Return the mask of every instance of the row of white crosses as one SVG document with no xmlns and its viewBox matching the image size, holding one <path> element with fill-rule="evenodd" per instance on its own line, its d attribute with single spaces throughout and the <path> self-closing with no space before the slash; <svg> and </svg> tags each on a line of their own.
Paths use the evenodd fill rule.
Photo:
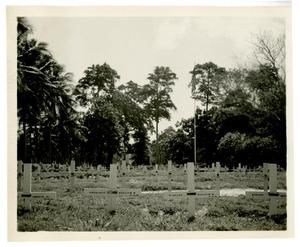
<svg viewBox="0 0 300 247">
<path fill-rule="evenodd" d="M 194 173 L 194 162 L 187 163 L 187 191 L 173 192 L 171 184 L 172 182 L 172 162 L 168 160 L 168 189 L 167 196 L 178 198 L 188 198 L 188 211 L 191 216 L 195 214 L 195 198 L 206 199 L 215 198 L 220 196 L 220 190 L 207 190 L 195 191 Z M 246 197 L 258 199 L 270 199 L 269 215 L 273 215 L 278 213 L 277 207 L 278 199 L 283 199 L 286 197 L 286 193 L 277 193 L 277 168 L 276 164 L 264 164 L 264 192 L 251 191 L 246 193 Z M 117 188 L 117 164 L 112 164 L 110 167 L 110 175 L 108 183 L 108 188 L 85 188 L 84 191 L 89 194 L 102 196 L 105 195 L 109 197 L 108 209 L 115 210 L 116 200 L 116 196 L 135 196 L 140 195 L 142 189 L 131 189 Z M 56 198 L 56 192 L 31 192 L 32 168 L 32 164 L 24 164 L 23 192 L 17 194 L 23 198 L 24 198 L 24 207 L 31 210 L 31 202 L 32 198 L 42 198 L 47 197 L 52 198 Z M 71 183 L 75 184 L 75 161 L 71 161 L 70 169 Z M 216 162 L 216 173 L 218 179 L 220 175 L 220 163 Z M 20 172 L 20 168 L 18 168 L 18 177 Z M 268 192 L 268 187 L 270 188 L 270 192 Z"/>
<path fill-rule="evenodd" d="M 279 213 L 278 204 L 280 199 L 281 200 L 286 200 L 286 193 L 284 192 L 278 192 L 277 189 L 277 165 L 275 164 L 264 163 L 263 165 L 264 183 L 264 190 L 263 192 L 251 191 L 247 191 L 246 193 L 246 197 L 248 198 L 266 200 L 270 199 L 269 204 L 269 215 L 275 215 Z"/>
<path fill-rule="evenodd" d="M 75 161 L 73 160 L 72 159 L 70 165 L 69 170 L 70 180 L 72 185 L 74 185 L 75 184 L 76 174 L 82 174 L 82 172 L 76 172 Z M 96 182 L 98 182 L 99 178 L 99 174 L 101 171 L 101 165 L 98 165 L 95 171 L 92 167 L 91 167 L 89 171 L 90 172 L 94 174 L 96 179 Z"/>
</svg>

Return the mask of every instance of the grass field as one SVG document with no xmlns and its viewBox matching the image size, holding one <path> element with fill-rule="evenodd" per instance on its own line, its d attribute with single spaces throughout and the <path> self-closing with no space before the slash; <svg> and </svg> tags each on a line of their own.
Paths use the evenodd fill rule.
<svg viewBox="0 0 300 247">
<path fill-rule="evenodd" d="M 209 230 L 215 231 L 238 230 L 286 230 L 286 221 L 285 202 L 281 205 L 283 213 L 272 217 L 268 217 L 268 201 L 256 201 L 248 199 L 244 196 L 232 197 L 228 196 L 210 200 L 196 200 L 196 217 L 189 217 L 186 209 L 187 199 L 170 199 L 158 194 L 145 194 L 132 198 L 117 198 L 117 211 L 108 211 L 106 197 L 88 195 L 83 192 L 83 188 L 100 187 L 107 187 L 108 173 L 104 172 L 97 183 L 94 178 L 76 178 L 76 186 L 71 186 L 68 179 L 52 179 L 48 178 L 40 180 L 33 179 L 32 186 L 32 191 L 57 191 L 57 200 L 43 200 L 33 203 L 32 211 L 28 212 L 23 207 L 20 198 L 18 202 L 18 231 L 25 231 L 134 231 L 186 231 Z M 195 174 L 195 189 L 243 188 L 263 189 L 263 175 L 259 172 L 250 172 L 245 175 L 235 172 L 222 172 L 218 183 L 213 172 L 203 172 Z M 166 190 L 168 186 L 167 179 L 167 171 L 161 171 L 158 176 L 153 176 L 151 171 L 147 171 L 145 175 L 143 171 L 132 171 L 125 176 L 118 178 L 118 186 L 124 188 L 140 188 L 144 191 Z M 186 189 L 186 176 L 182 170 L 174 171 L 172 190 Z M 286 189 L 286 179 L 285 172 L 278 172 L 278 189 Z"/>
</svg>

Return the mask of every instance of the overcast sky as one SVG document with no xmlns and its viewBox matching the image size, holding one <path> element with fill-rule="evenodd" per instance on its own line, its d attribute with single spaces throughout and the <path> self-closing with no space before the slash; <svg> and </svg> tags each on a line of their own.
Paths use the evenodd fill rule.
<svg viewBox="0 0 300 247">
<path fill-rule="evenodd" d="M 207 17 L 203 18 L 197 17 L 163 17 L 159 18 L 139 17 L 59 18 L 34 17 L 36 18 L 28 18 L 34 29 L 34 38 L 49 43 L 49 49 L 59 63 L 64 65 L 67 72 L 73 72 L 75 84 L 83 76 L 83 72 L 89 65 L 107 63 L 118 72 L 121 78 L 118 84 L 125 83 L 131 80 L 139 84 L 147 83 L 147 75 L 153 71 L 155 66 L 168 66 L 176 73 L 178 78 L 171 97 L 178 110 L 173 112 L 171 121 L 162 120 L 160 124 L 160 131 L 184 118 L 193 116 L 193 103 L 188 85 L 191 79 L 190 72 L 194 64 L 211 61 L 226 68 L 232 68 L 247 61 L 250 57 L 253 49 L 251 42 L 253 34 L 266 30 L 276 34 L 284 32 L 285 23 L 279 18 L 223 18 Z"/>
</svg>

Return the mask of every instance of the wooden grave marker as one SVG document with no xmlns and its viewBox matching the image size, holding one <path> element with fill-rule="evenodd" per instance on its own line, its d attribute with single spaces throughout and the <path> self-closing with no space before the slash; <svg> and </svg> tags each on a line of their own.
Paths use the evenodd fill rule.
<svg viewBox="0 0 300 247">
<path fill-rule="evenodd" d="M 183 168 L 185 174 L 187 170 L 187 163 L 184 163 L 184 167 Z"/>
<path fill-rule="evenodd" d="M 101 171 L 101 165 L 97 165 L 96 172 L 95 181 L 98 182 L 99 182 L 100 175 Z"/>
<path fill-rule="evenodd" d="M 268 200 L 269 198 L 269 214 L 270 216 L 275 215 L 279 213 L 278 206 L 278 201 L 281 200 L 286 200 L 286 192 L 277 192 L 277 165 L 275 164 L 264 163 L 263 165 L 264 179 L 264 190 L 263 192 L 255 191 L 247 191 L 246 194 L 246 198 L 251 198 L 255 199 Z"/>
<path fill-rule="evenodd" d="M 195 214 L 195 199 L 206 199 L 217 198 L 221 195 L 219 190 L 200 190 L 196 191 L 195 189 L 194 168 L 194 163 L 192 162 L 188 162 L 187 165 L 187 191 L 180 192 L 174 191 L 168 192 L 166 195 L 169 197 L 182 198 L 186 198 L 187 196 L 188 202 L 188 206 L 187 208 L 190 216 L 194 216 Z"/>
<path fill-rule="evenodd" d="M 126 169 L 127 171 L 126 166 L 126 160 L 122 160 L 121 163 L 121 170 L 120 168 L 121 172 L 121 175 L 124 176 L 126 175 Z"/>
<path fill-rule="evenodd" d="M 31 163 L 27 163 L 25 164 L 24 165 L 24 172 L 23 187 L 23 191 L 18 193 L 18 197 L 19 196 L 22 198 L 24 198 L 24 207 L 29 210 L 31 210 L 31 200 L 34 199 L 38 199 L 48 197 L 54 199 L 56 198 L 56 192 L 32 192 L 31 188 L 32 176 L 32 165 Z"/>
<path fill-rule="evenodd" d="M 172 189 L 172 181 L 173 183 L 172 174 L 172 162 L 170 159 L 168 162 L 168 191 L 170 192 Z"/>
<path fill-rule="evenodd" d="M 137 196 L 141 194 L 141 189 L 135 189 L 117 188 L 117 165 L 115 164 L 111 164 L 110 167 L 110 174 L 108 182 L 108 188 L 85 188 L 84 191 L 85 193 L 90 194 L 94 196 L 108 196 L 109 198 L 108 206 L 108 210 L 112 211 L 116 210 L 116 200 L 118 196 Z"/>
<path fill-rule="evenodd" d="M 157 177 L 158 173 L 158 164 L 155 164 L 155 174 Z"/>
<path fill-rule="evenodd" d="M 246 165 L 244 167 L 243 165 L 241 172 L 242 170 L 243 175 L 246 175 L 248 167 Z"/>
<path fill-rule="evenodd" d="M 215 169 L 215 163 L 212 163 L 211 168 L 213 172 Z"/>
</svg>

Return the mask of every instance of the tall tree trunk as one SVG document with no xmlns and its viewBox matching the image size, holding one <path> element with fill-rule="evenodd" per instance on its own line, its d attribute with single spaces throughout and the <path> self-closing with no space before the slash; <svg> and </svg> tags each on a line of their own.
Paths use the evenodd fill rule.
<svg viewBox="0 0 300 247">
<path fill-rule="evenodd" d="M 24 138 L 24 150 L 23 161 L 24 163 L 27 162 L 27 154 L 26 139 L 27 141 L 26 134 L 27 136 L 26 124 L 27 123 L 23 122 L 23 126 Z"/>
<path fill-rule="evenodd" d="M 159 162 L 159 142 L 158 138 L 159 140 L 158 129 L 158 121 L 159 121 L 157 117 L 156 120 L 156 164 L 160 163 Z"/>
<path fill-rule="evenodd" d="M 52 164 L 52 137 L 50 129 L 50 126 L 49 128 L 49 163 Z"/>
</svg>

